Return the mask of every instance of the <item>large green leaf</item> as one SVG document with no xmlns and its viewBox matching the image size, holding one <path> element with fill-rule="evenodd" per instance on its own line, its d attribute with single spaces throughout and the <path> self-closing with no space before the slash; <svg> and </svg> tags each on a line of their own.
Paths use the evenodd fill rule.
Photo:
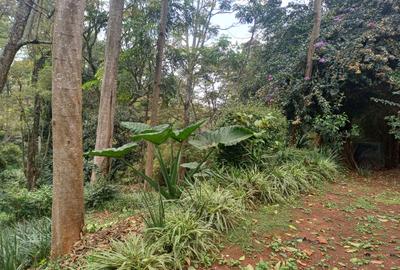
<svg viewBox="0 0 400 270">
<path fill-rule="evenodd" d="M 171 135 L 173 139 L 179 142 L 182 142 L 186 140 L 198 129 L 207 121 L 205 120 L 201 120 L 186 127 L 186 128 L 178 130 L 173 130 L 173 131 Z"/>
<path fill-rule="evenodd" d="M 207 149 L 220 146 L 219 145 L 229 146 L 234 145 L 253 136 L 254 135 L 253 131 L 241 126 L 229 126 L 227 127 L 222 127 L 217 130 L 213 131 L 208 131 L 201 134 L 194 140 L 188 141 L 191 145 L 199 149 Z"/>
<path fill-rule="evenodd" d="M 136 122 L 121 122 L 121 125 L 126 128 L 135 133 L 135 134 L 144 132 L 145 131 L 150 129 L 152 128 L 148 125 L 144 123 Z"/>
<path fill-rule="evenodd" d="M 163 143 L 169 139 L 171 137 L 172 131 L 171 125 L 167 124 L 163 124 L 165 125 L 160 125 L 155 127 L 151 127 L 150 129 L 145 130 L 138 134 L 136 134 L 132 136 L 132 140 L 135 141 L 142 140 L 142 139 L 157 145 L 159 145 Z"/>
<path fill-rule="evenodd" d="M 112 148 L 97 150 L 90 151 L 88 154 L 90 156 L 99 156 L 117 158 L 121 158 L 128 154 L 131 150 L 137 146 L 137 143 L 129 143 L 117 148 Z"/>
</svg>

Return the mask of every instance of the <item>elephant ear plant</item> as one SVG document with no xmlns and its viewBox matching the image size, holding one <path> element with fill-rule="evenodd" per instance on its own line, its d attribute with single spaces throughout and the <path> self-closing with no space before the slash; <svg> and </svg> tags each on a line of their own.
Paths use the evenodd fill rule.
<svg viewBox="0 0 400 270">
<path fill-rule="evenodd" d="M 88 153 L 91 156 L 102 156 L 116 158 L 120 158 L 140 176 L 146 181 L 166 199 L 178 199 L 182 193 L 182 189 L 178 186 L 179 178 L 179 169 L 181 165 L 182 148 L 184 144 L 205 122 L 205 120 L 201 120 L 182 129 L 173 129 L 170 124 L 165 124 L 153 127 L 143 123 L 129 122 L 124 122 L 121 124 L 135 134 L 131 137 L 132 142 L 118 148 L 105 149 L 92 151 Z M 193 140 L 188 143 L 201 150 L 208 150 L 208 152 L 200 163 L 191 163 L 193 168 L 184 178 L 191 179 L 193 176 L 207 160 L 214 149 L 221 145 L 227 146 L 236 144 L 253 136 L 255 134 L 250 130 L 240 126 L 223 127 L 214 131 L 207 131 L 200 134 Z M 152 143 L 155 147 L 156 158 L 160 165 L 160 169 L 165 185 L 160 187 L 158 180 L 149 177 L 129 164 L 122 158 L 137 146 L 137 142 L 142 140 Z M 178 149 L 174 152 L 174 144 L 170 143 L 170 162 L 169 166 L 165 163 L 166 158 L 161 153 L 161 145 L 168 143 L 169 139 L 178 143 Z"/>
</svg>

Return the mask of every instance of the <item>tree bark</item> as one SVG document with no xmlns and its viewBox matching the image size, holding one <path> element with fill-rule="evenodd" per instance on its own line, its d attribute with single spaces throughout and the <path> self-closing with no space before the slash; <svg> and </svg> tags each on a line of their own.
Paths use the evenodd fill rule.
<svg viewBox="0 0 400 270">
<path fill-rule="evenodd" d="M 155 75 L 153 89 L 153 93 L 151 101 L 150 114 L 150 123 L 152 127 L 158 124 L 159 101 L 160 99 L 160 89 L 162 73 L 162 67 L 164 51 L 166 36 L 166 30 L 168 15 L 168 0 L 163 0 L 162 2 L 160 22 L 159 29 L 159 34 L 157 42 L 157 50 L 155 71 Z M 152 143 L 147 143 L 146 162 L 145 168 L 145 172 L 147 176 L 152 177 L 153 175 L 154 151 L 154 147 Z"/>
<path fill-rule="evenodd" d="M 52 61 L 53 65 L 52 88 L 52 121 L 53 143 L 53 194 L 52 217 L 52 232 L 51 255 L 53 259 L 66 254 L 72 249 L 74 243 L 79 240 L 84 223 L 83 171 L 82 114 L 82 41 L 85 0 L 57 0 L 55 7 L 55 20 L 53 30 L 53 36 Z"/>
<path fill-rule="evenodd" d="M 314 0 L 314 23 L 312 31 L 310 36 L 310 40 L 308 48 L 306 68 L 305 75 L 306 80 L 311 79 L 313 67 L 313 57 L 315 50 L 315 43 L 318 38 L 319 38 L 320 34 L 321 21 L 322 5 L 322 0 Z"/>
<path fill-rule="evenodd" d="M 39 147 L 38 143 L 39 139 L 40 119 L 41 115 L 41 105 L 42 101 L 40 95 L 36 93 L 34 100 L 33 125 L 30 131 L 28 138 L 28 145 L 26 169 L 26 174 L 28 186 L 28 189 L 31 190 L 35 189 L 37 184 L 37 180 L 40 174 L 40 170 L 38 162 L 38 153 Z M 39 71 L 44 67 L 47 55 L 43 53 L 39 59 L 34 60 L 31 82 L 32 86 L 36 87 L 38 81 Z"/>
<path fill-rule="evenodd" d="M 117 80 L 118 62 L 121 44 L 122 22 L 124 2 L 123 0 L 110 0 L 110 8 L 107 35 L 107 41 L 105 53 L 105 68 L 101 88 L 100 102 L 96 135 L 96 144 L 95 149 L 98 150 L 112 147 L 114 123 L 115 106 L 117 86 Z M 96 156 L 94 159 L 94 163 L 100 174 L 104 176 L 108 174 L 110 169 L 110 158 Z M 95 169 L 92 173 L 91 183 L 95 183 L 97 177 Z"/>
<path fill-rule="evenodd" d="M 16 13 L 14 22 L 9 33 L 8 41 L 7 42 L 0 57 L 0 93 L 2 92 L 7 80 L 7 77 L 11 66 L 16 54 L 21 47 L 20 43 L 22 38 L 24 34 L 25 28 L 34 4 L 34 0 L 18 0 L 18 5 L 16 9 Z"/>
</svg>

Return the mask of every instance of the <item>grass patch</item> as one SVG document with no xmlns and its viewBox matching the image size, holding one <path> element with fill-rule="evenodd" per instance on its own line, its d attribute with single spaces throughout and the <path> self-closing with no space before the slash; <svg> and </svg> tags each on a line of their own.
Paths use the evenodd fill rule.
<svg viewBox="0 0 400 270">
<path fill-rule="evenodd" d="M 384 191 L 386 192 L 381 193 L 375 197 L 375 201 L 388 205 L 400 205 L 400 192 L 388 191 Z"/>
<path fill-rule="evenodd" d="M 357 199 L 354 204 L 353 204 L 355 208 L 367 210 L 372 210 L 376 209 L 376 205 L 368 199 L 364 197 L 361 197 Z"/>
<path fill-rule="evenodd" d="M 265 234 L 280 230 L 285 230 L 289 228 L 291 217 L 290 212 L 291 208 L 288 206 L 273 205 L 275 206 L 264 206 L 259 208 L 253 212 L 249 213 L 247 218 L 238 225 L 236 229 L 232 230 L 228 235 L 226 244 L 235 244 L 240 246 L 245 251 L 252 251 L 258 246 L 264 246 L 264 241 L 262 237 Z"/>
</svg>

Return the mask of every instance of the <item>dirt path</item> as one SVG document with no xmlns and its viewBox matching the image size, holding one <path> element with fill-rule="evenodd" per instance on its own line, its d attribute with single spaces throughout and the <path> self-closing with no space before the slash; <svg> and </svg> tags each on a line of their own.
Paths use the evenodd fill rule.
<svg viewBox="0 0 400 270">
<path fill-rule="evenodd" d="M 309 195 L 302 199 L 296 206 L 286 209 L 287 215 L 282 217 L 284 210 L 280 208 L 265 210 L 275 214 L 276 220 L 264 220 L 266 215 L 255 215 L 252 219 L 251 229 L 245 228 L 241 231 L 231 234 L 231 242 L 226 245 L 218 264 L 214 265 L 211 269 L 254 269 L 258 270 L 271 269 L 291 270 L 300 269 L 379 269 L 400 270 L 400 171 L 377 172 L 366 178 L 352 175 L 346 179 L 327 186 L 324 191 Z M 251 244 L 243 246 L 245 233 L 250 235 Z"/>
</svg>

